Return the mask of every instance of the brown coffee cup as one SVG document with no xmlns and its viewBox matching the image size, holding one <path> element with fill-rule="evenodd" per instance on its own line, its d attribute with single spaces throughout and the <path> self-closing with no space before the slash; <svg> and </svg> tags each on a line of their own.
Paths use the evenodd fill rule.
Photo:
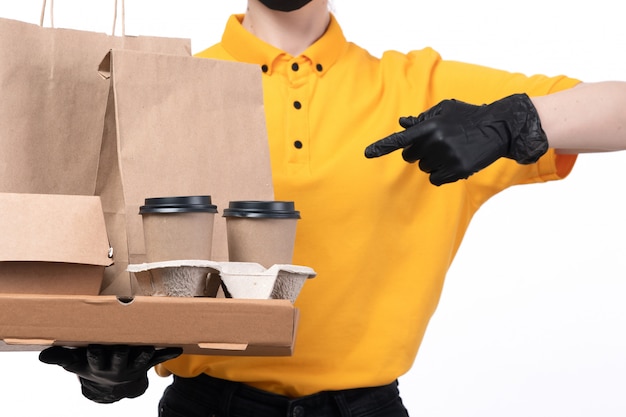
<svg viewBox="0 0 626 417">
<path fill-rule="evenodd" d="M 139 212 L 142 216 L 146 254 L 147 262 L 159 262 L 177 260 L 210 260 L 213 239 L 214 216 L 217 211 L 217 207 L 211 203 L 211 195 L 199 196 L 163 197 L 145 199 L 145 205 L 141 206 Z"/>
<path fill-rule="evenodd" d="M 297 222 L 300 218 L 300 212 L 295 210 L 294 203 L 290 201 L 252 201 L 231 201 L 228 208 L 223 211 L 226 221 L 229 261 L 234 262 L 254 262 L 268 268 L 276 264 L 292 264 Z"/>
</svg>

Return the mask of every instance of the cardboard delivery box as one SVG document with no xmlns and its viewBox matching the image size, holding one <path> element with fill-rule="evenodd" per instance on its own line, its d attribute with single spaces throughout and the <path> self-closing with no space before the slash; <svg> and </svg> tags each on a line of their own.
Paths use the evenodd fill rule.
<svg viewBox="0 0 626 417">
<path fill-rule="evenodd" d="M 114 296 L 0 294 L 0 351 L 25 351 L 40 350 L 52 345 L 69 346 L 85 346 L 91 343 L 150 345 L 158 347 L 177 346 L 182 347 L 185 353 L 201 354 L 275 356 L 288 356 L 292 354 L 298 318 L 298 311 L 289 300 L 252 300 L 198 297 L 167 297 L 137 296 L 130 300 L 122 300 Z"/>
<path fill-rule="evenodd" d="M 96 196 L 87 196 L 15 193 L 0 193 L 0 293 L 78 294 L 89 295 L 98 295 L 100 290 L 105 268 L 112 264 L 111 255 L 100 198 Z"/>
</svg>

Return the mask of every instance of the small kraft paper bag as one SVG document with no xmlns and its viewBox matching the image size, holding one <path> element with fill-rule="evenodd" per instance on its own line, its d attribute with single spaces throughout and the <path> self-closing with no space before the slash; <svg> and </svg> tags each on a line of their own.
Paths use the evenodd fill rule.
<svg viewBox="0 0 626 417">
<path fill-rule="evenodd" d="M 176 55 L 113 49 L 102 62 L 98 72 L 111 82 L 98 172 L 96 194 L 101 197 L 108 232 L 114 251 L 115 264 L 107 269 L 105 293 L 121 295 L 132 291 L 134 277 L 126 271 L 127 265 L 146 262 L 142 220 L 139 210 L 146 198 L 174 196 L 209 195 L 218 209 L 213 230 L 212 259 L 218 261 L 228 261 L 225 220 L 221 214 L 230 200 L 273 200 L 273 192 L 260 69 L 256 65 Z"/>
<path fill-rule="evenodd" d="M 40 26 L 0 17 L 0 50 L 2 54 L 0 61 L 0 150 L 0 192 L 94 195 L 96 178 L 109 85 L 97 72 L 98 65 L 111 48 L 134 49 L 190 56 L 190 40 L 153 37 L 116 36 L 79 30 L 43 27 L 44 1 Z"/>
</svg>

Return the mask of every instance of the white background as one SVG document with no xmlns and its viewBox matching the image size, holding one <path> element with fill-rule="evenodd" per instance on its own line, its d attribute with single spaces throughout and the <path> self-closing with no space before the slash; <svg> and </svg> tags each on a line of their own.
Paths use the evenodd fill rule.
<svg viewBox="0 0 626 417">
<path fill-rule="evenodd" d="M 478 213 L 448 277 L 440 305 L 432 321 L 413 369 L 401 379 L 401 392 L 412 416 L 445 417 L 514 417 L 518 416 L 549 417 L 626 417 L 626 227 L 624 194 L 626 173 L 626 153 L 582 155 L 572 175 L 563 182 L 514 188 L 494 198 Z M 626 33 L 620 3 L 613 0 L 582 1 L 533 0 L 517 1 L 474 0 L 365 2 L 356 0 L 335 0 L 333 7 L 348 39 L 365 47 L 378 56 L 383 49 L 411 50 L 431 45 L 447 59 L 467 61 L 525 73 L 564 74 L 588 81 L 626 79 Z M 37 353 L 0 353 L 0 389 L 2 414 L 21 416 L 156 416 L 156 403 L 169 380 L 151 375 L 151 385 L 145 396 L 111 405 L 94 404 L 82 397 L 75 377 L 57 367 L 38 363 Z M 233 12 L 244 12 L 246 1 L 164 0 L 126 0 L 126 33 L 191 38 L 194 53 L 220 40 L 226 18 Z M 113 0 L 55 0 L 54 26 L 112 33 Z M 39 24 L 41 0 L 0 0 L 0 16 Z"/>
</svg>

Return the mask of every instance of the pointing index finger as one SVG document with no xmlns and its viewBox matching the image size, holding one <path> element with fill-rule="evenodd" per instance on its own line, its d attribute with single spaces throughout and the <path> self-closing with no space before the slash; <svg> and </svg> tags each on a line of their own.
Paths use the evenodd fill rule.
<svg viewBox="0 0 626 417">
<path fill-rule="evenodd" d="M 412 142 L 412 138 L 408 135 L 407 135 L 406 131 L 397 132 L 392 134 L 369 145 L 365 150 L 365 154 L 366 158 L 374 158 L 386 155 L 396 150 L 409 146 Z"/>
</svg>

